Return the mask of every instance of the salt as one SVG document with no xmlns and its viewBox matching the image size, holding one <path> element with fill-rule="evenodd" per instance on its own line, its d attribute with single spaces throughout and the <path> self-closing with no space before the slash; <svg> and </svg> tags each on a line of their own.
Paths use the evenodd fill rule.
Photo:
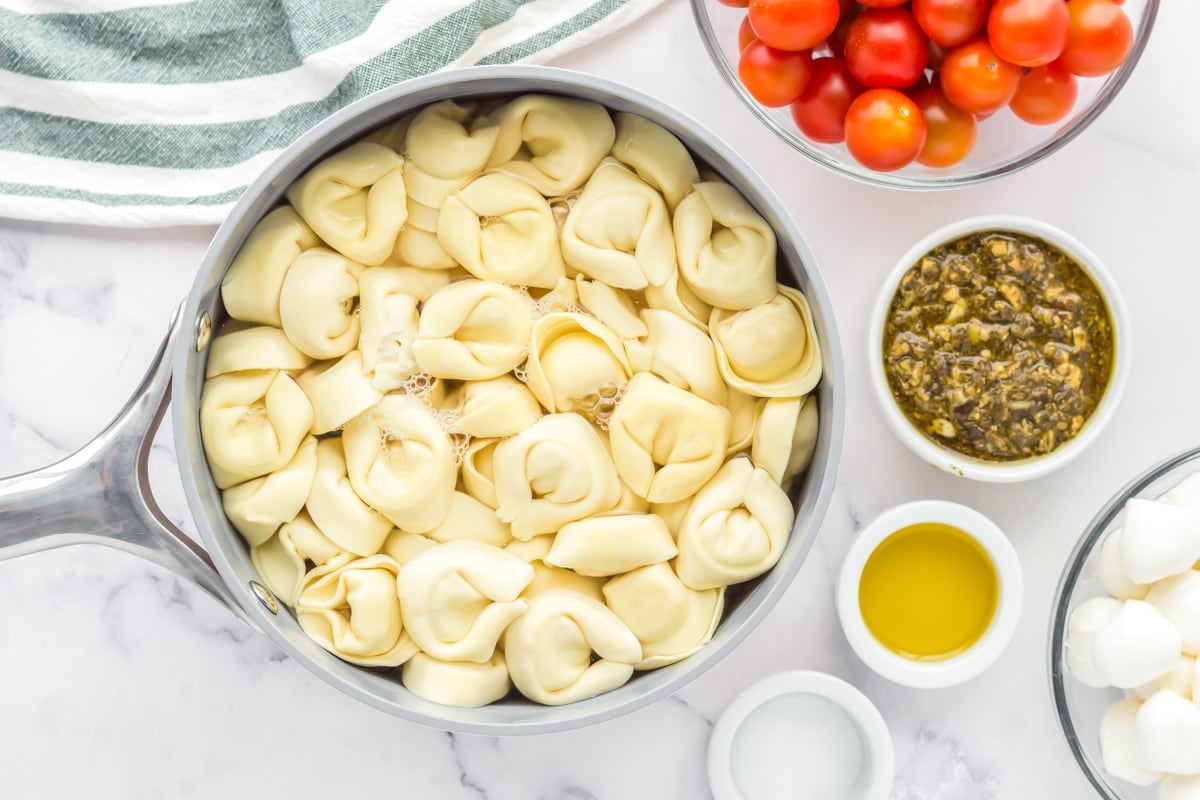
<svg viewBox="0 0 1200 800">
<path fill-rule="evenodd" d="M 739 792 L 747 800 L 855 800 L 862 796 L 869 758 L 859 726 L 838 705 L 820 695 L 794 693 L 780 696 L 759 706 L 747 716 L 734 737 L 730 754 L 732 775 Z"/>
</svg>

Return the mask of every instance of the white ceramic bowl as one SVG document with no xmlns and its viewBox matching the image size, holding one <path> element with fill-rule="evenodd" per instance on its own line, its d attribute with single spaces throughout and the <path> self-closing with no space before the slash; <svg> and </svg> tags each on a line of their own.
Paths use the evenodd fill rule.
<svg viewBox="0 0 1200 800">
<path fill-rule="evenodd" d="M 777 730 L 782 735 L 765 740 L 758 738 L 772 731 L 767 727 L 743 725 L 754 712 L 787 696 L 806 695 L 824 698 L 842 710 L 858 730 L 864 756 L 859 778 L 851 794 L 838 800 L 886 800 L 892 787 L 895 760 L 893 743 L 885 721 L 873 703 L 855 687 L 829 674 L 811 671 L 792 671 L 772 675 L 751 686 L 733 701 L 715 725 L 709 744 L 708 765 L 710 787 L 714 800 L 759 800 L 759 796 L 747 796 L 736 780 L 733 763 L 735 743 L 743 736 L 752 736 L 754 740 L 740 743 L 756 750 L 760 757 L 774 750 L 781 751 L 780 760 L 787 757 L 786 751 L 797 743 L 786 738 L 786 729 Z M 787 765 L 780 764 L 780 774 L 773 776 L 782 792 L 771 797 L 802 796 L 794 793 L 794 787 L 786 785 L 789 779 Z"/>
<path fill-rule="evenodd" d="M 869 343 L 870 374 L 874 390 L 888 424 L 905 445 L 920 457 L 938 469 L 971 479 L 993 482 L 1017 482 L 1041 476 L 1060 468 L 1075 458 L 1096 440 L 1113 416 L 1129 377 L 1131 358 L 1131 328 L 1125 304 L 1109 271 L 1091 250 L 1062 230 L 1035 219 L 1006 215 L 994 215 L 968 218 L 935 231 L 918 242 L 900 259 L 884 282 L 873 309 Z M 1113 328 L 1114 356 L 1109 383 L 1100 402 L 1078 435 L 1046 455 L 1013 462 L 989 462 L 956 452 L 934 441 L 913 425 L 896 403 L 891 393 L 884 370 L 883 353 L 883 331 L 890 306 L 900 279 L 923 256 L 940 245 L 968 234 L 992 230 L 1009 231 L 1037 237 L 1057 247 L 1075 260 L 1094 282 L 1108 306 Z"/>
<path fill-rule="evenodd" d="M 854 540 L 842 566 L 837 592 L 837 610 L 842 627 L 853 650 L 873 671 L 894 682 L 914 688 L 940 688 L 958 684 L 977 676 L 997 659 L 1010 642 L 1018 623 L 1023 603 L 1023 583 L 1021 566 L 1012 545 L 997 525 L 978 511 L 956 503 L 927 500 L 897 506 L 879 515 Z M 880 643 L 868 629 L 862 617 L 859 601 L 860 579 L 867 560 L 879 545 L 893 533 L 918 523 L 939 523 L 959 529 L 980 545 L 990 558 L 997 573 L 998 585 L 997 607 L 989 627 L 980 640 L 959 655 L 938 661 L 919 661 L 901 656 Z"/>
</svg>

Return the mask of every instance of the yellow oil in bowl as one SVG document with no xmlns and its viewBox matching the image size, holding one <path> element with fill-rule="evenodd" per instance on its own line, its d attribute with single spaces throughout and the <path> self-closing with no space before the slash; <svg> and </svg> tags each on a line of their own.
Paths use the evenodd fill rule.
<svg viewBox="0 0 1200 800">
<path fill-rule="evenodd" d="M 938 523 L 920 523 L 902 529 L 885 538 L 867 559 L 859 584 L 859 605 L 866 627 L 879 642 L 897 654 L 919 661 L 934 661 L 952 658 L 973 646 L 989 628 L 996 611 L 999 590 L 997 571 L 988 554 L 974 539 L 955 527 Z"/>
</svg>

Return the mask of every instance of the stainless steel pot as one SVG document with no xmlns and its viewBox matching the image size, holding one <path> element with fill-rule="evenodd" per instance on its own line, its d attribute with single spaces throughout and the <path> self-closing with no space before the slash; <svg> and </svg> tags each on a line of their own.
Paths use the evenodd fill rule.
<svg viewBox="0 0 1200 800">
<path fill-rule="evenodd" d="M 480 67 L 428 76 L 385 89 L 334 114 L 303 135 L 250 186 L 214 238 L 190 294 L 136 394 L 103 433 L 77 453 L 47 468 L 0 480 L 0 559 L 74 543 L 105 544 L 142 556 L 196 583 L 328 684 L 374 707 L 413 721 L 453 731 L 492 735 L 530 734 L 568 730 L 620 716 L 673 693 L 731 652 L 756 626 L 784 593 L 811 547 L 834 486 L 844 424 L 842 357 L 831 305 L 812 256 L 783 205 L 744 161 L 696 122 L 645 94 L 595 77 L 546 67 Z M 792 537 L 778 566 L 756 582 L 729 591 L 725 616 L 711 643 L 680 663 L 639 675 L 617 690 L 568 706 L 546 707 L 515 698 L 474 710 L 438 705 L 411 694 L 397 681 L 397 671 L 364 669 L 344 662 L 319 647 L 302 631 L 293 615 L 259 583 L 246 546 L 225 516 L 202 449 L 198 422 L 207 346 L 224 313 L 218 289 L 229 264 L 258 220 L 281 201 L 285 188 L 319 160 L 407 111 L 446 98 L 465 99 L 538 92 L 582 98 L 641 115 L 673 131 L 701 161 L 741 191 L 778 233 L 780 280 L 802 289 L 810 301 L 826 367 L 819 392 L 820 434 L 812 466 L 791 492 L 797 511 Z M 188 504 L 205 548 L 198 546 L 164 516 L 150 492 L 147 470 L 149 445 L 170 402 L 177 452 Z"/>
</svg>

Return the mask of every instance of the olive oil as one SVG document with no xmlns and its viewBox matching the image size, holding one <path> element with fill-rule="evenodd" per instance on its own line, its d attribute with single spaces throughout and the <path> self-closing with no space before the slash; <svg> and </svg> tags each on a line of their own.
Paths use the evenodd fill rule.
<svg viewBox="0 0 1200 800">
<path fill-rule="evenodd" d="M 868 558 L 859 581 L 859 605 L 866 627 L 880 643 L 900 655 L 919 661 L 943 660 L 962 653 L 976 643 L 990 627 L 998 602 L 998 576 L 989 555 L 976 541 L 957 528 L 939 523 L 921 523 L 904 528 L 887 537 Z"/>
</svg>

